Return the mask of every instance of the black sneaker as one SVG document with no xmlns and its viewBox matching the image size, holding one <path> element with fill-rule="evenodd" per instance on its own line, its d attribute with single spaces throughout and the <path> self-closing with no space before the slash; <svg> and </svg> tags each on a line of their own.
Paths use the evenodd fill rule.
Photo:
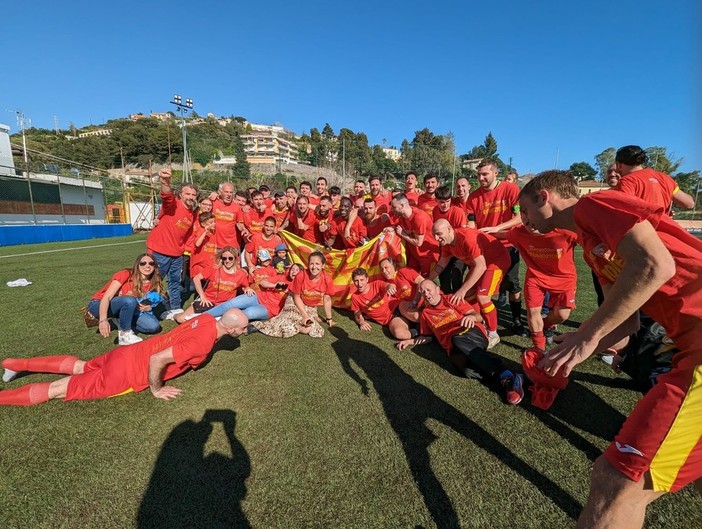
<svg viewBox="0 0 702 529">
<path fill-rule="evenodd" d="M 259 332 L 257 328 L 250 323 L 250 324 L 247 325 L 246 334 L 252 334 L 258 332 Z"/>
<path fill-rule="evenodd" d="M 512 328 L 514 335 L 522 337 L 529 337 L 530 335 L 528 329 L 520 322 L 515 323 Z"/>
</svg>

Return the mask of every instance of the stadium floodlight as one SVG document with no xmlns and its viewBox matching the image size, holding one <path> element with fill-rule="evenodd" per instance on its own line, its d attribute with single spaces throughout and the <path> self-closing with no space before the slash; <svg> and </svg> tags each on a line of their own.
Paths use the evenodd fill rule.
<svg viewBox="0 0 702 529">
<path fill-rule="evenodd" d="M 172 101 L 170 103 L 176 106 L 181 117 L 180 126 L 182 131 L 183 143 L 183 183 L 192 183 L 192 180 L 189 154 L 187 148 L 187 140 L 185 116 L 189 110 L 192 110 L 194 106 L 194 101 L 190 98 L 186 98 L 184 104 L 181 96 L 179 94 L 175 94 Z"/>
</svg>

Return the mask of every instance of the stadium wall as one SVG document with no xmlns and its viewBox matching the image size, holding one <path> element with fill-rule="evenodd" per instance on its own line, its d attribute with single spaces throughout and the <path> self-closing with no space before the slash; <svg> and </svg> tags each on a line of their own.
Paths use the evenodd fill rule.
<svg viewBox="0 0 702 529">
<path fill-rule="evenodd" d="M 131 235 L 133 232 L 131 224 L 82 224 L 78 225 L 63 224 L 59 225 L 36 225 L 0 226 L 0 246 L 11 246 L 15 245 L 82 240 L 98 238 L 106 238 Z"/>
</svg>

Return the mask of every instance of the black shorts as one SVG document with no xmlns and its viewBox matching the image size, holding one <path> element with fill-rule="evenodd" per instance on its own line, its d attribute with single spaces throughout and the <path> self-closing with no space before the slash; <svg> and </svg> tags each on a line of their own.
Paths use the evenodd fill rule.
<svg viewBox="0 0 702 529">
<path fill-rule="evenodd" d="M 522 290 L 519 277 L 520 259 L 519 254 L 516 247 L 511 247 L 507 248 L 511 260 L 511 264 L 509 269 L 505 275 L 500 286 L 500 292 L 508 292 L 512 294 L 521 293 Z"/>
</svg>

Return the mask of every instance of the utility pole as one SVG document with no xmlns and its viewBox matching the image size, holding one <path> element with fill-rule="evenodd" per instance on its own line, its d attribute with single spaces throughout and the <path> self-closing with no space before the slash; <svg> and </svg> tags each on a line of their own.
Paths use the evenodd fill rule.
<svg viewBox="0 0 702 529">
<path fill-rule="evenodd" d="M 15 111 L 17 123 L 21 130 L 23 147 L 23 156 L 26 176 L 28 184 L 29 195 L 32 214 L 34 224 L 37 225 L 37 220 L 34 202 L 33 199 L 33 195 L 28 157 L 26 138 L 25 129 L 25 125 L 31 124 L 31 120 L 25 117 L 21 110 L 17 110 Z"/>
</svg>

